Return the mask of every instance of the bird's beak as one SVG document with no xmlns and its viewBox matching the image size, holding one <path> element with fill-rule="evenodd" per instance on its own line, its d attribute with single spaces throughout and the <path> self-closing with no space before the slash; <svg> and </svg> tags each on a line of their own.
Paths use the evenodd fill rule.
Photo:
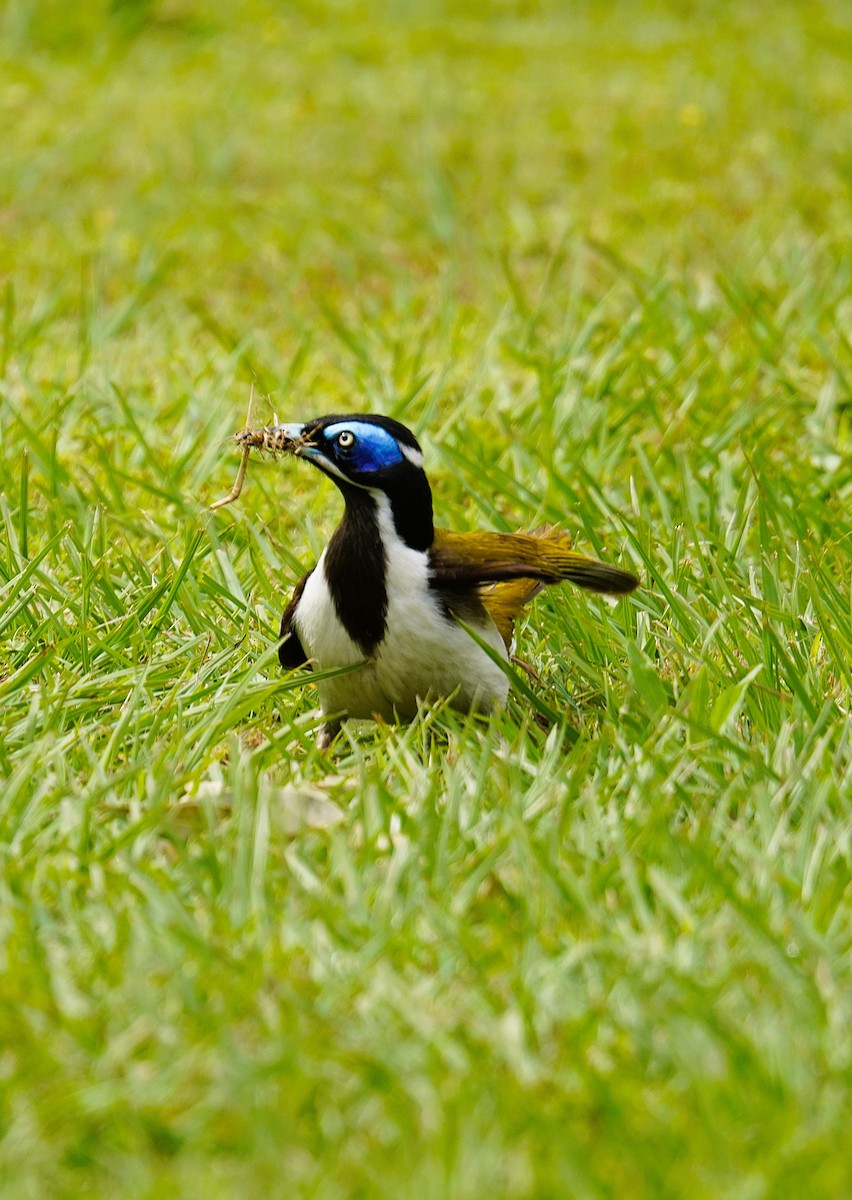
<svg viewBox="0 0 852 1200">
<path fill-rule="evenodd" d="M 302 436 L 303 425 L 299 423 L 285 423 L 269 427 L 269 431 L 276 439 L 280 438 L 283 446 L 289 451 L 296 453 Z"/>
<path fill-rule="evenodd" d="M 269 427 L 268 434 L 282 449 L 297 456 L 313 459 L 320 458 L 320 451 L 310 440 L 306 439 L 304 431 L 305 427 L 299 423 L 286 423 Z"/>
</svg>

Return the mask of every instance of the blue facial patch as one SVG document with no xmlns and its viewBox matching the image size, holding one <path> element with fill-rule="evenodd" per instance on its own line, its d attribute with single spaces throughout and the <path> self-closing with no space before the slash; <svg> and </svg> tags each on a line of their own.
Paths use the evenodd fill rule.
<svg viewBox="0 0 852 1200">
<path fill-rule="evenodd" d="M 380 471 L 403 461 L 404 456 L 395 438 L 386 430 L 379 426 L 364 422 L 352 421 L 345 421 L 326 427 L 323 431 L 324 438 L 335 446 L 336 455 L 341 464 L 358 472 Z M 355 439 L 351 446 L 340 445 L 337 440 L 342 433 L 350 433 Z"/>
</svg>

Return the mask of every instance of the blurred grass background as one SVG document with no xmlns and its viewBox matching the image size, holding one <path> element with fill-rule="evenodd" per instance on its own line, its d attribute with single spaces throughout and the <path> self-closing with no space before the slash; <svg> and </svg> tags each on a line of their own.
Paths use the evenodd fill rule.
<svg viewBox="0 0 852 1200">
<path fill-rule="evenodd" d="M 848 1197 L 852 1078 L 850 664 L 850 7 L 840 2 L 391 3 L 123 0 L 74 6 L 9 0 L 0 19 L 0 774 L 0 1183 L 4 1197 L 234 1195 L 524 1197 Z M 589 548 L 639 569 L 645 587 L 616 608 L 563 590 L 539 599 L 522 642 L 543 683 L 485 728 L 438 707 L 414 727 L 353 736 L 333 764 L 313 751 L 313 694 L 274 666 L 276 622 L 294 581 L 316 556 L 339 510 L 336 494 L 296 464 L 253 461 L 241 503 L 212 518 L 203 507 L 230 488 L 237 459 L 226 439 L 241 424 L 253 382 L 259 421 L 376 408 L 411 422 L 425 442 L 441 524 L 512 528 L 559 520 Z M 531 702 L 565 715 L 546 735 L 531 718 Z"/>
</svg>

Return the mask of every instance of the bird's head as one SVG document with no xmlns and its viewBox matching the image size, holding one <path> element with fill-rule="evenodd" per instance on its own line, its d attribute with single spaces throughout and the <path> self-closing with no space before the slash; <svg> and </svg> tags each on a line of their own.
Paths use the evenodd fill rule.
<svg viewBox="0 0 852 1200">
<path fill-rule="evenodd" d="M 280 436 L 287 451 L 312 463 L 330 477 L 342 491 L 348 507 L 357 509 L 369 505 L 375 508 L 387 499 L 397 532 L 413 548 L 426 549 L 431 545 L 433 534 L 431 491 L 423 467 L 423 455 L 417 440 L 408 428 L 393 419 L 374 414 L 330 415 L 301 424 L 286 424 L 274 427 L 269 432 Z"/>
</svg>

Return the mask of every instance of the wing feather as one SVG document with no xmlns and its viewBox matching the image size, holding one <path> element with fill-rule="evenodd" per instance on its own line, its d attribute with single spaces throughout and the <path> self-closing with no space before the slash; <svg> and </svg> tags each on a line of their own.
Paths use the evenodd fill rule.
<svg viewBox="0 0 852 1200">
<path fill-rule="evenodd" d="M 509 652 L 513 651 L 514 635 L 514 622 L 520 615 L 523 609 L 542 589 L 544 585 L 538 579 L 520 578 L 481 586 L 479 592 L 481 602 L 492 618 Z"/>
<path fill-rule="evenodd" d="M 569 534 L 556 530 L 545 530 L 538 534 L 458 533 L 436 529 L 430 553 L 430 564 L 434 586 L 443 590 L 464 589 L 483 584 L 525 579 L 548 585 L 567 580 L 587 589 L 617 595 L 631 592 L 640 582 L 635 576 L 618 568 L 574 552 Z"/>
<path fill-rule="evenodd" d="M 313 571 L 309 571 L 297 584 L 292 597 L 282 616 L 280 631 L 280 641 L 278 655 L 281 666 L 286 669 L 294 669 L 307 663 L 309 659 L 302 646 L 297 632 L 294 625 L 294 616 L 306 584 Z"/>
</svg>

